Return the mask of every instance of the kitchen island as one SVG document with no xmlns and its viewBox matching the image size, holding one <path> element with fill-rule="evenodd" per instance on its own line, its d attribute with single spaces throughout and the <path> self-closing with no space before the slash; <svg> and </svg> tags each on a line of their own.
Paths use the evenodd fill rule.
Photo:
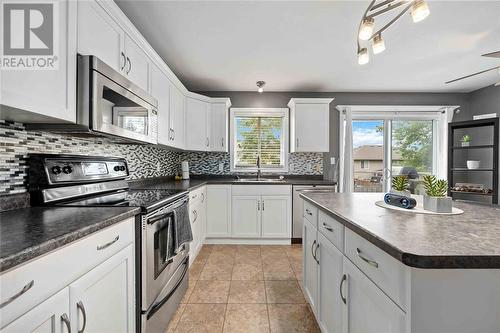
<svg viewBox="0 0 500 333">
<path fill-rule="evenodd" d="M 374 204 L 383 198 L 381 193 L 357 193 L 349 194 L 308 192 L 301 195 L 304 200 L 304 292 L 324 332 L 500 332 L 500 208 L 454 201 L 455 206 L 465 211 L 460 215 L 425 215 L 385 209 Z"/>
</svg>

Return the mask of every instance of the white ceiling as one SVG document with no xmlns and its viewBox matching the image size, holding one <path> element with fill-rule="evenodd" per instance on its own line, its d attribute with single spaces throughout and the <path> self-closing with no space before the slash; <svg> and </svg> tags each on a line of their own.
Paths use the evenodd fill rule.
<svg viewBox="0 0 500 333">
<path fill-rule="evenodd" d="M 387 51 L 371 57 L 369 65 L 358 66 L 356 55 L 356 36 L 358 23 L 370 1 L 146 1 L 118 0 L 117 3 L 159 54 L 190 90 L 199 91 L 254 91 L 256 80 L 265 80 L 267 91 L 442 92 L 469 92 L 500 81 L 500 74 L 495 71 L 445 86 L 446 81 L 492 67 L 500 64 L 500 59 L 480 57 L 481 54 L 500 50 L 500 1 L 429 1 L 430 15 L 426 20 L 414 25 L 409 14 L 404 16 L 384 34 Z"/>
</svg>

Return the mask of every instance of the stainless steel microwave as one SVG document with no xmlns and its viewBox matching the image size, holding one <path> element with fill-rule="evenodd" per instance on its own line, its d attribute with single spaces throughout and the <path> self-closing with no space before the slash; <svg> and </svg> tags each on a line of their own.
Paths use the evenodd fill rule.
<svg viewBox="0 0 500 333">
<path fill-rule="evenodd" d="M 78 55 L 77 88 L 77 112 L 76 123 L 42 124 L 30 124 L 30 128 L 47 130 L 62 133 L 71 133 L 80 135 L 105 136 L 119 142 L 132 142 L 157 144 L 158 121 L 156 99 L 151 96 L 124 76 L 94 56 L 86 56 Z"/>
</svg>

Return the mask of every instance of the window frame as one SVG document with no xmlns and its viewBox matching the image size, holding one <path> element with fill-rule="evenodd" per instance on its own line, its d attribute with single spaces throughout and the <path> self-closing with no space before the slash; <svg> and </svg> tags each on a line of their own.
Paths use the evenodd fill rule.
<svg viewBox="0 0 500 333">
<path fill-rule="evenodd" d="M 230 145 L 229 149 L 230 157 L 230 172 L 240 173 L 257 172 L 258 168 L 256 167 L 236 167 L 235 164 L 235 151 L 234 151 L 236 139 L 236 130 L 235 121 L 237 117 L 279 117 L 283 118 L 282 125 L 282 138 L 281 143 L 283 158 L 283 166 L 279 167 L 269 168 L 263 167 L 259 169 L 263 172 L 270 173 L 279 173 L 288 172 L 289 135 L 289 108 L 231 108 L 230 113 Z"/>
</svg>

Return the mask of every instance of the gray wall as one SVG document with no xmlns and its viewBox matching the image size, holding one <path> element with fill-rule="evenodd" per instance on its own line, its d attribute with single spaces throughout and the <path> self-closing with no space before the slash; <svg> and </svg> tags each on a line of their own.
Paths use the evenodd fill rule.
<svg viewBox="0 0 500 333">
<path fill-rule="evenodd" d="M 330 124 L 330 152 L 324 155 L 324 174 L 326 178 L 330 173 L 330 157 L 335 157 L 338 159 L 339 152 L 338 135 L 339 115 L 336 106 L 345 104 L 358 105 L 461 105 L 461 111 L 459 115 L 471 113 L 470 106 L 470 97 L 468 94 L 452 93 L 445 94 L 441 93 L 363 93 L 341 92 L 265 92 L 262 94 L 255 92 L 199 92 L 201 94 L 213 97 L 231 97 L 232 107 L 286 107 L 291 97 L 328 97 L 335 98 L 330 107 L 331 111 Z"/>
<path fill-rule="evenodd" d="M 472 120 L 474 115 L 482 114 L 495 113 L 500 116 L 500 87 L 496 87 L 492 85 L 472 92 L 468 94 L 470 104 L 469 108 L 463 110 L 455 116 L 454 121 L 461 121 Z"/>
</svg>

